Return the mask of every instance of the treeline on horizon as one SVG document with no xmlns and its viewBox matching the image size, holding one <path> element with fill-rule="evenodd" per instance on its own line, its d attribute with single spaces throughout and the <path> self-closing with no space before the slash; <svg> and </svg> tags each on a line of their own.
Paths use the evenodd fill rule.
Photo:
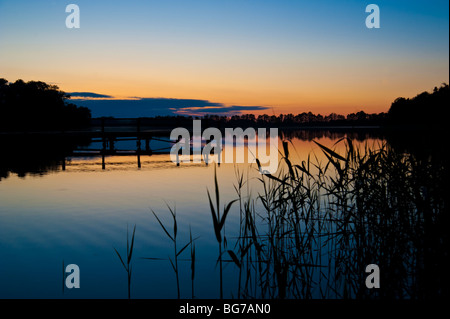
<svg viewBox="0 0 450 319">
<path fill-rule="evenodd" d="M 328 115 L 314 114 L 310 112 L 305 112 L 298 114 L 263 115 L 245 114 L 232 116 L 208 114 L 201 117 L 176 115 L 170 116 L 158 116 L 138 119 L 142 125 L 148 125 L 162 127 L 172 127 L 192 125 L 192 119 L 202 119 L 205 126 L 218 127 L 232 126 L 236 127 L 263 126 L 292 127 L 291 128 L 337 126 L 367 126 L 435 129 L 445 128 L 446 117 L 444 111 L 449 103 L 449 84 L 443 83 L 439 88 L 435 87 L 432 93 L 423 92 L 412 98 L 399 97 L 392 103 L 388 112 L 367 114 L 363 111 L 346 115 L 332 113 Z M 87 108 L 69 103 L 70 95 L 60 90 L 58 86 L 39 81 L 33 81 L 25 82 L 21 80 L 11 83 L 0 77 L 0 130 L 5 131 L 30 130 L 56 130 L 73 129 L 99 125 L 103 123 L 116 121 L 116 125 L 120 125 L 120 120 L 110 117 L 91 119 L 91 111 Z"/>
<path fill-rule="evenodd" d="M 270 126 L 298 128 L 303 127 L 339 127 L 350 126 L 402 128 L 423 129 L 445 129 L 446 116 L 445 109 L 450 101 L 448 84 L 444 83 L 439 88 L 435 87 L 432 93 L 423 92 L 412 98 L 399 97 L 392 103 L 388 112 L 374 113 L 370 114 L 362 111 L 345 115 L 334 113 L 325 116 L 309 112 L 305 112 L 295 115 L 291 113 L 287 114 L 271 115 L 265 114 L 259 115 L 247 114 L 227 116 L 223 115 L 209 114 L 202 116 L 186 116 L 178 115 L 158 116 L 140 119 L 142 124 L 163 127 L 176 126 L 189 127 L 193 119 L 202 119 L 204 126 L 215 127 L 245 127 L 254 126 L 265 127 Z M 101 121 L 110 119 L 114 121 L 114 117 L 105 117 L 93 119 L 97 125 L 101 125 Z"/>
<path fill-rule="evenodd" d="M 287 126 L 291 127 L 302 126 L 343 126 L 348 125 L 353 126 L 357 125 L 366 126 L 378 126 L 383 124 L 387 118 L 387 113 L 377 113 L 369 114 L 362 111 L 355 113 L 351 113 L 346 116 L 334 113 L 324 116 L 320 114 L 315 114 L 311 112 L 305 112 L 295 115 L 291 113 L 287 114 L 271 115 L 266 114 L 258 115 L 250 114 L 234 115 L 230 116 L 210 114 L 202 116 L 158 116 L 154 118 L 159 124 L 174 122 L 174 121 L 183 122 L 201 119 L 206 124 L 210 126 L 217 126 L 224 125 L 245 127 L 254 125 L 261 126 Z"/>
</svg>

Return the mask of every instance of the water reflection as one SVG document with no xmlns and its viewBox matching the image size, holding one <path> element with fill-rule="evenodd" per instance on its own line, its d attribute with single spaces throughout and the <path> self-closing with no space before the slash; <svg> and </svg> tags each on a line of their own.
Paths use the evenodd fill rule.
<svg viewBox="0 0 450 319">
<path fill-rule="evenodd" d="M 135 138 L 117 137 L 100 138 L 53 136 L 38 137 L 30 135 L 0 135 L 0 148 L 2 152 L 0 159 L 0 180 L 9 177 L 11 173 L 16 174 L 20 177 L 24 177 L 28 175 L 35 176 L 66 170 L 68 165 L 72 168 L 79 167 L 84 170 L 88 167 L 96 168 L 99 162 L 102 169 L 125 169 L 148 167 L 168 168 L 172 167 L 171 162 L 165 157 L 155 157 L 151 155 L 168 154 L 173 144 L 167 136 L 159 136 L 139 139 Z M 299 142 L 308 142 L 316 140 L 335 141 L 342 138 L 347 137 L 360 142 L 378 140 L 383 137 L 377 130 L 353 130 L 349 131 L 342 129 L 326 130 L 320 129 L 309 129 L 307 130 L 283 130 L 279 132 L 280 140 L 295 140 Z M 305 153 L 309 152 L 309 146 L 304 149 L 303 143 L 297 143 L 298 152 Z M 249 158 L 245 157 L 246 163 Z"/>
<path fill-rule="evenodd" d="M 45 142 L 37 140 L 27 141 L 2 140 L 1 149 L 7 151 L 1 159 L 0 206 L 0 254 L 5 257 L 0 265 L 0 298 L 127 298 L 127 284 L 122 267 L 112 247 L 123 253 L 126 246 L 126 226 L 137 224 L 132 293 L 132 298 L 176 298 L 176 283 L 167 255 L 173 250 L 163 230 L 150 212 L 150 208 L 156 211 L 165 225 L 170 225 L 171 219 L 165 202 L 176 209 L 180 244 L 189 242 L 189 229 L 197 238 L 195 296 L 199 298 L 218 298 L 217 246 L 206 189 L 214 194 L 214 165 L 188 163 L 176 166 L 167 154 L 142 155 L 139 163 L 136 155 L 95 155 L 99 142 L 79 141 L 64 143 L 57 139 Z M 446 221 L 445 165 L 437 155 L 422 157 L 400 147 L 404 144 L 399 140 L 388 158 L 381 154 L 376 161 L 368 161 L 341 180 L 330 174 L 346 167 L 330 164 L 325 175 L 316 169 L 314 183 L 305 177 L 292 179 L 285 165 L 279 170 L 285 172 L 290 186 L 278 185 L 276 180 L 270 180 L 272 187 L 266 188 L 261 182 L 255 166 L 224 164 L 217 170 L 221 205 L 238 198 L 235 186 L 241 191 L 241 200 L 233 206 L 226 221 L 227 250 L 233 250 L 239 259 L 246 248 L 247 254 L 240 267 L 227 255 L 223 274 L 225 296 L 257 297 L 318 298 L 423 298 L 442 295 L 446 290 L 443 258 L 448 237 L 444 228 Z M 335 144 L 341 137 L 350 137 L 356 148 L 373 150 L 390 140 L 365 132 L 358 135 L 341 132 L 282 132 L 282 139 L 291 139 L 290 152 L 292 163 L 300 165 L 314 151 L 312 158 L 326 166 L 328 159 L 314 140 L 342 155 L 346 154 L 343 143 Z M 83 274 L 82 289 L 61 294 L 60 267 L 62 261 L 79 265 Z M 382 275 L 382 290 L 372 293 L 364 287 L 364 266 L 369 263 L 379 263 Z M 180 255 L 180 275 L 181 297 L 191 298 L 189 253 Z M 250 227 L 243 228 L 243 213 L 247 208 L 252 213 L 258 236 L 254 238 Z M 282 225 L 283 229 L 271 244 L 270 239 L 270 225 Z M 122 149 L 136 147 L 136 141 L 122 141 L 115 144 Z M 244 265 L 257 272 L 238 281 Z M 270 189 L 267 205 L 268 211 L 261 202 L 261 196 Z M 262 282 L 261 271 L 266 270 L 271 281 Z M 328 194 L 325 200 L 314 201 L 318 194 Z M 81 149 L 87 154 L 74 157 L 74 152 Z M 144 260 L 139 257 L 157 257 L 165 260 Z M 238 187 L 239 174 L 244 177 L 242 187 Z M 278 250 L 267 250 L 276 241 Z M 86 149 L 94 150 L 93 156 L 88 156 Z M 377 166 L 373 163 L 389 163 L 393 165 Z M 296 210 L 303 215 L 295 217 Z"/>
<path fill-rule="evenodd" d="M 0 162 L 0 180 L 9 177 L 11 173 L 16 174 L 20 177 L 40 175 L 65 169 L 65 161 L 67 156 L 79 145 L 89 145 L 90 139 L 65 139 L 57 137 L 48 138 L 43 138 L 31 136 L 22 136 L 18 137 L 13 135 L 0 135 L 0 147 L 1 151 Z"/>
</svg>

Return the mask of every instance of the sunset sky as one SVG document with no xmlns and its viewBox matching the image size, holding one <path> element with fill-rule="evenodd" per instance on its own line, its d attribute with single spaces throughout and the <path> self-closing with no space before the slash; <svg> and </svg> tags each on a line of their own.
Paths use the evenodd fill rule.
<svg viewBox="0 0 450 319">
<path fill-rule="evenodd" d="M 91 92 L 121 99 L 134 98 L 166 98 L 201 101 L 197 108 L 212 106 L 217 108 L 231 106 L 230 110 L 270 114 L 311 112 L 326 114 L 333 112 L 344 114 L 363 110 L 369 113 L 387 111 L 392 101 L 399 96 L 410 97 L 449 81 L 449 4 L 448 0 L 428 1 L 337 1 L 263 0 L 103 1 L 48 1 L 8 1 L 0 0 L 0 76 L 12 82 L 18 79 L 43 81 L 57 85 L 66 92 Z M 80 7 L 81 29 L 66 29 L 66 4 L 76 3 Z M 375 2 L 381 11 L 381 29 L 367 29 L 365 6 Z"/>
</svg>

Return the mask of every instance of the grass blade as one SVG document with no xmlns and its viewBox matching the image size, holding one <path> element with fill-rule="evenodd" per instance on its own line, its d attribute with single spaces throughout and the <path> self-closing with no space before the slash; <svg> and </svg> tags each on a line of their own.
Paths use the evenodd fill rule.
<svg viewBox="0 0 450 319">
<path fill-rule="evenodd" d="M 219 224 L 211 198 L 208 189 L 207 192 L 210 205 L 212 217 L 213 219 L 213 225 L 216 237 L 219 243 L 222 241 L 219 226 Z"/>
<path fill-rule="evenodd" d="M 166 229 L 165 227 L 160 220 L 154 211 L 152 209 L 152 212 L 155 217 L 163 229 L 164 231 L 171 240 L 174 241 L 174 239 Z"/>
<path fill-rule="evenodd" d="M 118 256 L 122 264 L 126 271 L 127 269 L 127 267 L 126 267 L 124 262 L 121 256 L 118 251 L 114 248 L 113 248 Z"/>
<path fill-rule="evenodd" d="M 181 250 L 180 249 L 176 255 L 177 256 L 178 256 L 191 244 L 194 240 L 198 239 L 198 237 L 196 238 L 192 240 L 192 238 Z"/>
<path fill-rule="evenodd" d="M 215 187 L 216 199 L 217 215 L 219 219 L 220 217 L 219 213 L 220 214 L 219 210 L 220 206 L 219 194 L 219 190 L 217 178 L 216 168 L 215 166 L 214 177 Z"/>
<path fill-rule="evenodd" d="M 171 258 L 169 256 L 169 260 L 172 266 L 175 273 L 177 274 L 177 271 L 175 266 Z"/>
<path fill-rule="evenodd" d="M 227 203 L 229 204 L 225 207 L 224 212 L 219 224 L 219 231 L 223 228 L 227 215 L 233 203 L 237 201 L 237 199 Z"/>
<path fill-rule="evenodd" d="M 135 235 L 136 226 L 135 224 L 133 231 L 131 243 L 128 259 L 128 264 L 130 263 L 132 256 L 134 243 Z"/>
<path fill-rule="evenodd" d="M 232 259 L 235 264 L 240 268 L 241 266 L 240 262 L 239 261 L 239 260 L 235 254 L 232 250 L 228 250 L 228 253 Z"/>
<path fill-rule="evenodd" d="M 174 221 L 174 225 L 173 229 L 174 233 L 173 234 L 173 238 L 176 239 L 177 235 L 177 227 L 176 214 L 176 210 L 172 210 L 172 208 L 166 203 L 167 206 L 172 216 Z"/>
<path fill-rule="evenodd" d="M 312 142 L 316 143 L 324 152 L 326 152 L 332 156 L 337 158 L 343 161 L 346 161 L 346 159 L 340 155 L 333 151 L 327 147 L 315 141 Z"/>
</svg>

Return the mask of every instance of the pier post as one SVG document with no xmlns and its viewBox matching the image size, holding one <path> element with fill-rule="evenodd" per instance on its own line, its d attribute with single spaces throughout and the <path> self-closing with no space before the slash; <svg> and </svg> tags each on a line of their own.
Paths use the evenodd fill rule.
<svg viewBox="0 0 450 319">
<path fill-rule="evenodd" d="M 141 118 L 137 118 L 137 132 L 139 138 L 141 131 Z"/>
<path fill-rule="evenodd" d="M 209 157 L 210 153 L 206 153 L 204 159 L 206 166 L 210 165 L 209 164 Z M 206 145 L 209 145 L 207 144 L 211 143 L 211 139 L 207 139 L 206 141 Z"/>
<path fill-rule="evenodd" d="M 140 157 L 141 153 L 141 141 L 139 137 L 138 136 L 137 143 L 137 151 L 136 151 L 138 162 L 138 167 L 140 170 L 141 166 L 141 161 Z"/>
<path fill-rule="evenodd" d="M 103 135 L 105 132 L 105 120 L 103 117 L 101 120 L 101 131 Z"/>
<path fill-rule="evenodd" d="M 111 153 L 115 152 L 114 151 L 114 142 L 115 138 L 114 137 L 110 137 L 109 140 L 109 148 Z"/>
</svg>

